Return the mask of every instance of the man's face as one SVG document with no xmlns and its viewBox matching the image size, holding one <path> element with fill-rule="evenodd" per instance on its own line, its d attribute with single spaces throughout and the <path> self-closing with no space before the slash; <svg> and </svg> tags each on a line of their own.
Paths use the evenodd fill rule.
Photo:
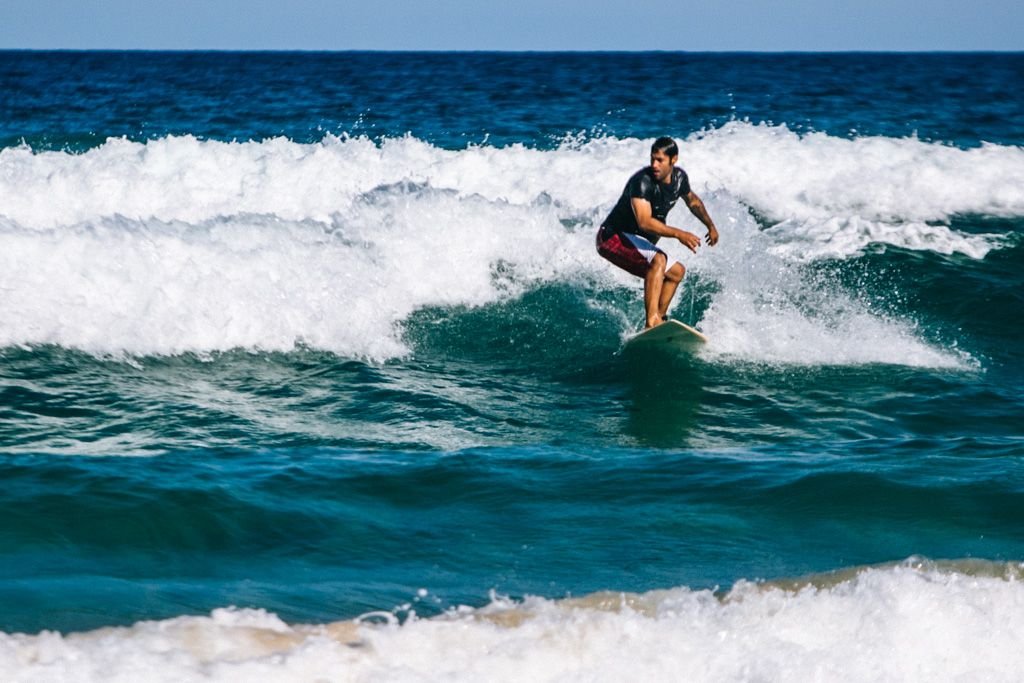
<svg viewBox="0 0 1024 683">
<path fill-rule="evenodd" d="M 663 151 L 657 150 L 651 153 L 651 167 L 653 175 L 658 182 L 665 183 L 671 176 L 671 171 L 678 157 L 670 157 Z"/>
</svg>

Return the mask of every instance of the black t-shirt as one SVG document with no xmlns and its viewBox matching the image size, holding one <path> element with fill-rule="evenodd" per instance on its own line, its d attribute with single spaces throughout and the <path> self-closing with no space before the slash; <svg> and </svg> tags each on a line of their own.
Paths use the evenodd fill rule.
<svg viewBox="0 0 1024 683">
<path fill-rule="evenodd" d="M 666 184 L 659 183 L 654 178 L 649 166 L 635 173 L 628 181 L 620 198 L 602 225 L 612 231 L 639 234 L 655 244 L 661 236 L 639 229 L 631 202 L 632 198 L 642 198 L 650 202 L 653 217 L 663 222 L 679 198 L 690 193 L 690 186 L 686 172 L 677 166 L 673 168 L 670 182 Z"/>
</svg>

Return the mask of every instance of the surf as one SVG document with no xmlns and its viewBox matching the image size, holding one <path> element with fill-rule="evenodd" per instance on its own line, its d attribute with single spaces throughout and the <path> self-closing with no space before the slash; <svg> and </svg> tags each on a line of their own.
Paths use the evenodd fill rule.
<svg viewBox="0 0 1024 683">
<path fill-rule="evenodd" d="M 825 678 L 853 682 L 912 677 L 940 681 L 970 679 L 1012 680 L 1024 665 L 1019 633 L 1024 629 L 1020 606 L 1024 598 L 1019 566 L 971 561 L 935 563 L 915 558 L 889 566 L 852 568 L 846 573 L 783 584 L 741 582 L 724 594 L 682 587 L 640 594 L 606 592 L 558 601 L 534 597 L 516 600 L 496 594 L 481 608 L 460 607 L 430 619 L 416 617 L 417 606 L 431 599 L 425 588 L 406 604 L 348 621 L 319 624 L 287 624 L 274 613 L 259 609 L 221 608 L 205 616 L 189 616 L 79 633 L 0 634 L 0 670 L 8 680 L 129 681 L 141 676 L 154 681 L 233 680 L 239 675 L 284 681 L 303 681 L 326 672 L 342 681 L 425 679 L 517 681 L 524 679 L 617 681 L 630 678 L 729 681 Z"/>
<path fill-rule="evenodd" d="M 410 136 L 376 142 L 364 137 L 327 137 L 319 143 L 299 143 L 283 138 L 254 142 L 223 142 L 171 136 L 145 142 L 116 139 L 80 154 L 17 147 L 0 150 L 0 291 L 0 347 L 55 345 L 96 354 L 163 355 L 249 350 L 268 353 L 311 347 L 344 357 L 383 362 L 416 353 L 406 328 L 417 312 L 496 307 L 552 285 L 572 286 L 600 312 L 610 305 L 622 322 L 615 334 L 625 336 L 636 283 L 600 261 L 593 252 L 593 233 L 630 173 L 643 163 L 639 140 L 604 137 L 568 140 L 557 149 L 475 146 L 449 151 Z M 687 137 L 681 158 L 723 232 L 723 244 L 685 259 L 691 274 L 680 293 L 677 315 L 715 338 L 709 357 L 759 362 L 830 364 L 890 363 L 961 368 L 971 361 L 941 348 L 937 337 L 917 330 L 913 311 L 876 310 L 856 292 L 815 278 L 801 263 L 857 261 L 872 245 L 980 259 L 1010 243 L 1004 233 L 963 233 L 946 224 L 961 213 L 1024 216 L 1018 195 L 1008 190 L 1024 173 L 1021 149 L 994 145 L 966 151 L 912 139 L 840 139 L 821 134 L 797 134 L 784 127 L 734 122 Z M 983 175 L 951 204 L 948 193 L 925 191 L 915 178 L 929 175 L 940 189 L 978 173 Z M 801 172 L 804 167 L 839 168 L 813 177 Z M 588 177 L 587 183 L 565 183 L 569 177 Z M 895 187 L 879 195 L 880 182 Z M 610 303 L 601 292 L 618 291 Z"/>
</svg>

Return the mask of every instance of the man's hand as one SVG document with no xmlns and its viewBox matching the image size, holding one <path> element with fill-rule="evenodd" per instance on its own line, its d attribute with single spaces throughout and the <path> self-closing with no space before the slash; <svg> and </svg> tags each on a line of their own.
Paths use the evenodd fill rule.
<svg viewBox="0 0 1024 683">
<path fill-rule="evenodd" d="M 713 246 L 718 243 L 718 233 L 716 228 L 713 225 L 708 228 L 708 232 L 705 239 L 708 245 Z"/>
<path fill-rule="evenodd" d="M 699 247 L 701 243 L 700 238 L 694 234 L 686 231 L 678 230 L 675 236 L 678 241 L 685 246 L 692 252 L 696 253 L 697 247 Z"/>
</svg>

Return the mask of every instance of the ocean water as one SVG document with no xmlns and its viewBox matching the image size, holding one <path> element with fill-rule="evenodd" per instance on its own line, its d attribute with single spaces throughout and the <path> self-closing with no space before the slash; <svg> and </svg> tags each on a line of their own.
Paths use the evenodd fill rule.
<svg viewBox="0 0 1024 683">
<path fill-rule="evenodd" d="M 553 54 L 0 52 L 0 681 L 832 680 L 1019 680 L 1024 664 L 1024 93 L 1024 54 Z M 697 356 L 624 353 L 623 342 L 641 321 L 641 283 L 596 256 L 593 233 L 659 134 L 679 139 L 682 165 L 721 231 L 720 245 L 693 253 L 662 243 L 689 269 L 672 313 L 712 339 Z M 669 223 L 704 234 L 682 205 Z"/>
</svg>

